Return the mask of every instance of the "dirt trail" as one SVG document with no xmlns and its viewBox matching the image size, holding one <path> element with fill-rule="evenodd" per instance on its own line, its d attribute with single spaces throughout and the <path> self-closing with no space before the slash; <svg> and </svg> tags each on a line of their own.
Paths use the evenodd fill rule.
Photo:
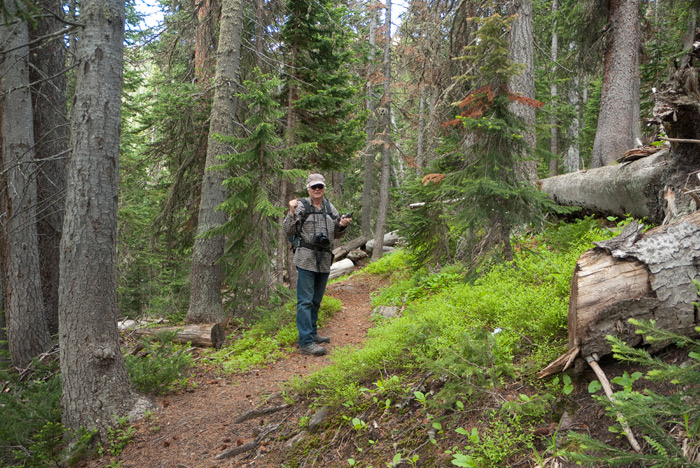
<svg viewBox="0 0 700 468">
<path fill-rule="evenodd" d="M 132 468 L 197 468 L 201 467 L 274 466 L 265 461 L 263 445 L 263 456 L 243 462 L 235 458 L 227 460 L 215 460 L 216 456 L 237 445 L 241 445 L 254 440 L 255 431 L 275 417 L 259 418 L 240 424 L 232 423 L 238 416 L 258 406 L 264 398 L 280 390 L 280 384 L 294 377 L 307 375 L 331 362 L 327 356 L 317 357 L 302 355 L 296 350 L 291 356 L 268 366 L 239 375 L 213 378 L 204 376 L 198 377 L 196 389 L 157 399 L 160 409 L 149 421 L 143 421 L 137 425 L 138 431 L 132 441 L 116 459 L 105 458 L 82 465 L 91 468 L 113 467 Z M 320 332 L 331 337 L 332 341 L 327 347 L 331 353 L 335 348 L 360 344 L 371 326 L 369 293 L 371 289 L 365 279 L 349 279 L 329 286 L 326 294 L 342 300 L 343 307 Z"/>
</svg>

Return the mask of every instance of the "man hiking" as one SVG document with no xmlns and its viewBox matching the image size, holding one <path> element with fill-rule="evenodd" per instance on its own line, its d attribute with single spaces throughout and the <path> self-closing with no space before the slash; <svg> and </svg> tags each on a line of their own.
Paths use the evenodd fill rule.
<svg viewBox="0 0 700 468">
<path fill-rule="evenodd" d="M 308 176 L 306 186 L 310 198 L 289 200 L 289 209 L 283 224 L 285 233 L 292 243 L 294 254 L 293 262 L 297 269 L 298 274 L 297 287 L 297 307 L 296 320 L 299 337 L 299 346 L 302 354 L 320 356 L 326 354 L 326 349 L 318 344 L 330 342 L 330 338 L 317 333 L 318 312 L 325 290 L 333 257 L 331 249 L 332 239 L 341 238 L 352 219 L 350 215 L 339 216 L 338 211 L 325 197 L 325 178 L 320 174 L 313 173 Z"/>
</svg>

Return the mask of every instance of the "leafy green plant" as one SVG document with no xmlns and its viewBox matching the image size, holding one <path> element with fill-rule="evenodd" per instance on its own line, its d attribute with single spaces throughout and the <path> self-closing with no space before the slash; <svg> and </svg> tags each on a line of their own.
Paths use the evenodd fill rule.
<svg viewBox="0 0 700 468">
<path fill-rule="evenodd" d="M 104 445 L 101 444 L 98 450 L 100 456 L 110 455 L 113 456 L 118 456 L 132 439 L 136 432 L 136 428 L 130 425 L 127 417 L 117 419 L 116 424 L 107 430 L 107 437 L 108 439 Z"/>
<path fill-rule="evenodd" d="M 171 391 L 182 375 L 193 363 L 192 357 L 185 347 L 171 342 L 177 332 L 168 332 L 159 335 L 156 340 L 143 337 L 141 342 L 144 348 L 145 356 L 127 355 L 125 360 L 130 379 L 134 386 L 141 392 L 152 394 L 163 394 Z"/>
<path fill-rule="evenodd" d="M 517 415 L 501 412 L 502 413 L 492 412 L 492 418 L 486 426 L 480 431 L 475 427 L 470 431 L 462 429 L 456 432 L 466 436 L 468 440 L 463 449 L 456 449 L 449 451 L 453 458 L 452 463 L 457 466 L 473 468 L 486 468 L 496 466 L 503 466 L 503 462 L 518 453 L 531 450 L 533 446 L 532 442 L 533 436 L 530 430 L 526 429 Z"/>
</svg>

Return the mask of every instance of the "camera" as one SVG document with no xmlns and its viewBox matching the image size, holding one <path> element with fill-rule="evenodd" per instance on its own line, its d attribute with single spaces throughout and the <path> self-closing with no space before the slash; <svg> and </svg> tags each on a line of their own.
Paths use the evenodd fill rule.
<svg viewBox="0 0 700 468">
<path fill-rule="evenodd" d="M 330 247 L 331 243 L 329 238 L 323 233 L 318 233 L 314 235 L 313 240 L 313 244 L 314 244 L 321 247 L 326 248 Z"/>
</svg>

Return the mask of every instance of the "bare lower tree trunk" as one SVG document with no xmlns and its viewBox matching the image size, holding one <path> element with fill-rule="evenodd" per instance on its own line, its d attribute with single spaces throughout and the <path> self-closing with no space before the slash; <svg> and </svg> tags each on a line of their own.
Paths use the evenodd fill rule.
<svg viewBox="0 0 700 468">
<path fill-rule="evenodd" d="M 131 387 L 120 348 L 117 325 L 116 256 L 119 165 L 120 113 L 122 84 L 125 5 L 118 0 L 89 0 L 81 4 L 80 20 L 83 25 L 77 47 L 78 68 L 75 97 L 71 112 L 71 146 L 73 150 L 68 169 L 68 185 L 61 251 L 59 298 L 59 334 L 62 388 L 62 423 L 72 429 L 98 430 L 101 440 L 107 442 L 109 428 L 118 417 L 138 414 L 149 408 L 145 399 L 140 399 Z"/>
<path fill-rule="evenodd" d="M 294 107 L 294 102 L 296 98 L 296 88 L 293 80 L 290 80 L 288 95 L 286 129 L 285 140 L 288 147 L 293 147 L 297 143 L 294 131 L 297 116 Z M 283 230 L 280 231 L 283 243 L 286 260 L 285 264 L 287 272 L 289 283 L 291 289 L 296 289 L 297 277 L 297 271 L 293 261 L 293 254 L 284 236 Z M 294 184 L 288 181 L 284 181 L 282 188 L 282 202 L 286 207 L 289 200 L 294 195 Z M 296 61 L 297 45 L 293 44 L 289 65 L 290 70 L 296 69 Z M 284 169 L 288 170 L 293 168 L 293 162 L 291 157 L 286 157 L 284 163 Z"/>
<path fill-rule="evenodd" d="M 517 3 L 516 17 L 511 26 L 510 39 L 510 58 L 513 62 L 524 66 L 521 73 L 510 78 L 508 85 L 510 93 L 520 95 L 526 98 L 534 99 L 535 88 L 534 75 L 534 45 L 532 22 L 532 0 L 522 0 Z M 526 160 L 518 164 L 517 170 L 520 178 L 534 184 L 537 179 L 537 162 L 530 153 L 534 150 L 536 142 L 535 123 L 535 108 L 516 101 L 511 104 L 511 111 L 522 119 L 525 125 L 524 138 L 527 154 L 525 154 Z"/>
<path fill-rule="evenodd" d="M 579 114 L 580 110 L 579 99 L 579 77 L 577 76 L 571 81 L 568 93 L 569 104 L 574 108 L 574 116 L 567 130 L 567 134 L 569 141 L 569 146 L 567 151 L 566 164 L 567 171 L 569 173 L 578 171 L 580 166 L 579 139 Z"/>
<path fill-rule="evenodd" d="M 552 176 L 559 174 L 558 160 L 559 154 L 559 128 L 558 121 L 556 117 L 556 112 L 551 115 L 550 144 L 550 153 L 549 174 Z M 556 71 L 558 56 L 558 36 L 557 23 L 555 19 L 552 29 L 551 49 L 552 63 L 552 77 L 556 77 Z M 553 80 L 550 89 L 552 109 L 556 108 L 558 97 L 558 89 L 556 80 Z M 551 9 L 554 17 L 558 14 L 559 5 L 557 0 L 553 0 Z"/>
<path fill-rule="evenodd" d="M 24 367 L 37 355 L 50 347 L 51 341 L 44 309 L 39 264 L 39 246 L 36 225 L 37 188 L 34 152 L 33 117 L 29 83 L 28 46 L 28 29 L 26 21 L 10 17 L 9 24 L 0 24 L 0 43 L 9 51 L 2 55 L 0 65 L 0 89 L 2 116 L 1 130 L 2 142 L 3 205 L 2 218 L 3 271 L 8 341 L 12 364 L 16 367 Z M 16 7 L 10 6 L 10 14 L 16 13 Z"/>
<path fill-rule="evenodd" d="M 382 140 L 382 161 L 381 166 L 380 197 L 375 232 L 375 240 L 374 249 L 372 253 L 372 259 L 375 260 L 381 258 L 383 251 L 383 240 L 386 228 L 389 200 L 389 189 L 391 166 L 391 151 L 392 147 L 391 134 L 391 59 L 390 51 L 391 35 L 391 10 L 392 4 L 391 0 L 386 0 L 385 25 L 385 38 L 383 63 L 384 75 L 383 95 L 381 100 L 382 106 L 382 111 L 381 118 L 383 131 Z"/>
<path fill-rule="evenodd" d="M 54 334 L 58 332 L 58 316 L 59 252 L 64 210 L 66 183 L 66 168 L 68 145 L 67 137 L 65 47 L 64 41 L 60 38 L 40 41 L 30 49 L 30 58 L 31 66 L 29 75 L 32 86 L 35 150 L 35 158 L 38 164 L 37 185 L 37 225 L 39 244 L 39 253 L 43 298 L 50 332 Z M 38 19 L 36 26 L 29 30 L 31 40 L 44 37 L 61 29 L 63 25 L 58 19 L 62 13 L 62 3 L 54 0 L 40 0 L 41 9 L 51 12 L 56 16 L 45 15 Z"/>
<path fill-rule="evenodd" d="M 242 32 L 242 22 L 243 4 L 242 0 L 224 0 L 222 7 L 219 42 L 217 54 L 214 96 L 212 105 L 207 154 L 197 230 L 198 237 L 195 241 L 190 276 L 190 304 L 185 320 L 190 323 L 220 322 L 226 318 L 222 303 L 221 290 L 223 279 L 223 272 L 219 261 L 224 254 L 225 240 L 223 235 L 208 236 L 204 235 L 212 229 L 223 225 L 226 220 L 226 213 L 218 207 L 228 198 L 223 182 L 226 177 L 226 172 L 211 170 L 213 166 L 220 164 L 218 156 L 229 153 L 231 148 L 214 138 L 214 135 L 234 135 L 234 123 L 238 102 L 236 97 Z"/>
<path fill-rule="evenodd" d="M 425 139 L 424 137 L 426 125 L 426 93 L 427 95 L 426 88 L 427 86 L 424 82 L 420 89 L 418 119 L 416 157 L 416 171 L 418 175 L 422 175 L 422 170 L 424 166 L 424 143 Z"/>
<path fill-rule="evenodd" d="M 610 5 L 610 20 L 609 37 L 606 45 L 603 78 L 603 84 L 598 122 L 592 153 L 592 167 L 600 167 L 612 163 L 626 151 L 635 146 L 635 142 L 640 136 L 640 125 L 638 120 L 640 103 L 638 82 L 639 46 L 640 31 L 638 17 L 639 0 L 611 0 Z"/>
<path fill-rule="evenodd" d="M 376 41 L 377 19 L 378 13 L 377 2 L 372 0 L 370 6 L 369 50 L 368 65 L 368 74 L 366 88 L 366 108 L 369 114 L 365 126 L 365 130 L 367 137 L 367 141 L 364 151 L 364 174 L 362 198 L 361 232 L 364 237 L 371 237 L 372 198 L 374 181 L 374 165 L 376 150 L 376 145 L 374 142 L 376 131 L 376 108 L 374 88 L 375 57 Z"/>
</svg>

